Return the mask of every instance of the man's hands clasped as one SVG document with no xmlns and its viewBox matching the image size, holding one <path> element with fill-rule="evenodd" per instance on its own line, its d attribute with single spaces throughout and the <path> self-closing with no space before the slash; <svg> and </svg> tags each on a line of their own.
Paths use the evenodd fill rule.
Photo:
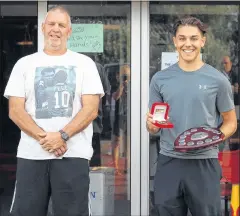
<svg viewBox="0 0 240 216">
<path fill-rule="evenodd" d="M 62 139 L 60 132 L 44 132 L 38 134 L 39 138 L 39 142 L 43 149 L 49 152 L 49 153 L 53 153 L 58 157 L 63 155 L 67 150 L 67 146 L 66 142 Z"/>
</svg>

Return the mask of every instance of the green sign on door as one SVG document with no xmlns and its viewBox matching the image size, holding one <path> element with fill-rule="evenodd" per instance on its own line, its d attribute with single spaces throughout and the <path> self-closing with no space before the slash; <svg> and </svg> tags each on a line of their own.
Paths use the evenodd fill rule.
<svg viewBox="0 0 240 216">
<path fill-rule="evenodd" d="M 103 24 L 72 24 L 72 32 L 71 36 L 68 41 L 68 48 L 73 51 L 78 52 L 85 53 L 83 52 L 94 53 L 102 53 L 103 51 Z"/>
</svg>

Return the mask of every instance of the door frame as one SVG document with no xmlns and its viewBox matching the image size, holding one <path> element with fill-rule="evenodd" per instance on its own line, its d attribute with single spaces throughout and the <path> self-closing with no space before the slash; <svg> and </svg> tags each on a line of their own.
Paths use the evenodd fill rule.
<svg viewBox="0 0 240 216">
<path fill-rule="evenodd" d="M 150 162 L 149 134 L 146 128 L 146 114 L 148 111 L 149 94 L 150 74 L 150 13 L 150 0 L 138 0 L 141 1 L 141 41 L 140 45 L 141 49 L 141 85 L 139 89 L 141 90 L 141 103 L 140 107 L 141 117 L 141 152 L 140 150 L 141 156 L 141 182 L 140 186 L 141 194 L 141 215 L 144 216 L 150 215 L 150 169 L 150 165 L 149 160 Z M 234 4 L 239 5 L 239 12 L 240 10 L 240 0 L 232 1 L 222 1 L 222 2 L 215 0 L 202 0 L 201 2 L 196 0 L 182 1 L 172 0 L 164 1 L 159 3 L 166 4 L 176 4 L 208 5 L 232 5 Z M 238 21 L 239 29 L 240 27 L 240 23 Z M 239 50 L 239 57 L 240 55 L 240 48 Z M 240 14 L 239 16 L 239 20 L 240 22 Z M 239 39 L 240 42 L 240 36 Z"/>
<path fill-rule="evenodd" d="M 140 162 L 141 156 L 141 151 L 140 147 L 141 139 L 141 116 L 140 112 L 141 104 L 141 93 L 139 90 L 141 86 L 141 50 L 140 46 L 141 42 L 141 1 L 132 1 L 131 4 L 131 81 L 131 100 L 130 107 L 131 105 L 130 124 L 130 167 L 131 165 L 129 180 L 130 178 L 130 188 L 127 189 L 130 191 L 130 196 L 127 198 L 131 200 L 131 216 L 141 215 L 140 207 L 141 205 L 141 184 L 140 186 L 141 178 L 141 166 Z M 47 11 L 48 2 L 39 0 L 38 3 L 38 51 L 42 51 L 44 45 L 42 32 L 41 27 L 43 21 L 44 21 Z"/>
<path fill-rule="evenodd" d="M 150 66 L 149 62 L 150 56 L 150 35 L 149 37 L 150 28 L 149 1 L 141 2 L 141 45 L 140 43 L 141 49 L 141 88 L 140 86 L 141 92 L 141 106 L 140 104 L 141 110 L 141 149 L 141 187 L 141 215 L 145 216 L 149 215 L 149 211 L 150 195 L 149 197 L 150 190 L 149 169 L 150 171 L 149 164 L 149 134 L 146 128 L 146 113 L 148 112 L 149 90 L 149 82 L 150 72 L 149 70 Z"/>
</svg>

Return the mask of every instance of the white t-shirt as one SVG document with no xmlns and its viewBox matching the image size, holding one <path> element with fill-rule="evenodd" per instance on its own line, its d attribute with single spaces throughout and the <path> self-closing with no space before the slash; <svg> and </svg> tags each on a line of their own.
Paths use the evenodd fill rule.
<svg viewBox="0 0 240 216">
<path fill-rule="evenodd" d="M 10 96 L 25 97 L 25 109 L 40 128 L 47 132 L 57 132 L 70 122 L 82 108 L 81 100 L 81 96 L 85 94 L 95 94 L 104 95 L 102 84 L 95 63 L 87 56 L 67 50 L 66 54 L 59 56 L 50 56 L 41 51 L 24 57 L 17 61 L 13 69 L 5 90 L 4 96 L 7 98 Z M 84 158 L 90 160 L 93 154 L 92 143 L 92 137 L 93 131 L 91 123 L 86 129 L 70 138 L 67 142 L 68 150 L 63 157 L 75 157 Z M 52 153 L 43 150 L 38 141 L 29 136 L 21 130 L 21 137 L 18 148 L 17 157 L 28 159 L 53 159 L 62 157 L 57 157 Z"/>
</svg>

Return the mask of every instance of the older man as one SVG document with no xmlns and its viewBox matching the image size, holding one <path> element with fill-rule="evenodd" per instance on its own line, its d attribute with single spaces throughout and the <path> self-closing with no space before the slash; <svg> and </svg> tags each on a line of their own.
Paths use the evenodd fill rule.
<svg viewBox="0 0 240 216">
<path fill-rule="evenodd" d="M 93 155 L 92 142 L 92 122 L 97 116 L 100 97 L 104 94 L 100 78 L 95 63 L 87 56 L 73 52 L 67 49 L 67 41 L 71 33 L 71 21 L 69 13 L 62 7 L 58 6 L 49 10 L 42 26 L 42 30 L 44 37 L 44 50 L 20 59 L 14 66 L 4 94 L 9 100 L 9 117 L 21 130 L 21 137 L 17 154 L 18 159 L 17 164 L 16 186 L 10 213 L 15 216 L 46 216 L 49 199 L 51 195 L 54 215 L 61 216 L 79 215 L 86 216 L 90 214 L 88 201 L 89 183 L 89 161 Z M 52 85 L 47 85 L 43 81 L 42 72 L 47 68 L 54 72 L 52 76 L 48 76 L 48 82 Z M 41 88 L 37 87 L 41 83 Z"/>
</svg>

